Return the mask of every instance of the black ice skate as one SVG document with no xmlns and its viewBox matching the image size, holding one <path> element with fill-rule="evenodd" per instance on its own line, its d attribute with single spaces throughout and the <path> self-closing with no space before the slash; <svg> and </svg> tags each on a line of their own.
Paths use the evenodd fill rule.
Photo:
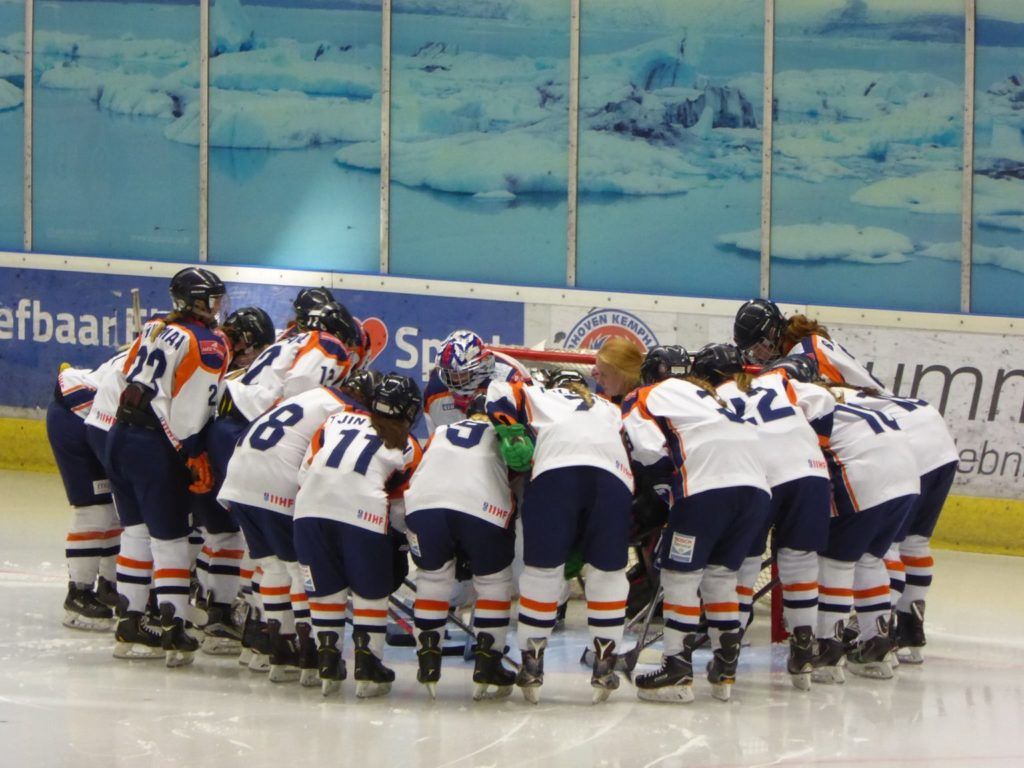
<svg viewBox="0 0 1024 768">
<path fill-rule="evenodd" d="M 170 603 L 161 603 L 159 607 L 162 631 L 161 644 L 165 654 L 166 666 L 172 668 L 191 664 L 194 659 L 194 653 L 199 647 L 199 642 L 187 633 L 184 619 L 175 615 L 175 607 Z"/>
<path fill-rule="evenodd" d="M 97 601 L 116 611 L 119 596 L 116 587 L 116 582 L 100 576 L 97 581 L 96 592 Z"/>
<path fill-rule="evenodd" d="M 720 648 L 713 651 L 713 656 L 707 667 L 707 677 L 712 686 L 712 695 L 722 701 L 728 701 L 731 695 L 731 688 L 735 681 L 740 650 L 740 632 L 723 633 L 720 638 Z"/>
<path fill-rule="evenodd" d="M 684 649 L 676 654 L 663 656 L 660 668 L 656 671 L 636 676 L 633 682 L 640 700 L 673 703 L 689 703 L 694 700 L 692 658 L 694 635 L 687 635 L 684 641 Z"/>
<path fill-rule="evenodd" d="M 207 620 L 203 628 L 202 652 L 211 655 L 238 655 L 241 650 L 241 642 L 242 628 L 238 626 L 234 618 L 232 605 L 225 603 L 214 602 L 212 593 L 206 611 Z"/>
<path fill-rule="evenodd" d="M 896 640 L 897 654 L 900 662 L 910 664 L 921 664 L 924 660 L 922 649 L 926 644 L 924 625 L 925 600 L 916 600 L 911 603 L 911 612 L 898 612 L 896 624 Z"/>
<path fill-rule="evenodd" d="M 395 676 L 393 670 L 384 666 L 382 661 L 370 648 L 370 634 L 364 630 L 353 630 L 352 637 L 354 649 L 354 672 L 353 676 L 356 683 L 356 698 L 368 698 L 385 695 L 390 692 Z"/>
<path fill-rule="evenodd" d="M 846 649 L 843 639 L 844 625 L 843 621 L 837 621 L 834 626 L 833 636 L 829 638 L 819 638 L 817 642 L 817 651 L 812 662 L 811 678 L 813 682 L 829 684 L 841 684 L 845 682 Z"/>
<path fill-rule="evenodd" d="M 811 677 L 815 652 L 815 645 L 813 631 L 810 626 L 801 626 L 795 628 L 789 639 L 789 656 L 787 662 L 787 670 L 791 676 L 794 687 L 800 690 L 811 690 Z"/>
<path fill-rule="evenodd" d="M 547 644 L 547 638 L 527 638 L 528 648 L 522 652 L 522 659 L 521 666 L 515 680 L 515 684 L 521 689 L 526 700 L 531 703 L 536 704 L 540 701 L 540 688 L 543 683 L 543 664 L 544 654 Z"/>
<path fill-rule="evenodd" d="M 272 619 L 267 622 L 268 626 L 267 631 L 269 638 L 269 660 L 270 666 L 268 679 L 272 682 L 291 682 L 297 680 L 300 676 L 298 651 L 296 634 L 282 634 L 280 621 Z"/>
<path fill-rule="evenodd" d="M 432 699 L 436 698 L 437 684 L 441 675 L 442 652 L 440 644 L 441 640 L 439 632 L 430 630 L 419 633 L 419 647 L 417 651 L 418 670 L 417 675 L 417 681 L 424 685 Z"/>
<path fill-rule="evenodd" d="M 316 644 L 311 635 L 311 625 L 304 621 L 296 623 L 296 630 L 298 650 L 299 681 L 302 687 L 314 687 L 319 686 L 320 680 L 318 671 L 319 661 Z"/>
<path fill-rule="evenodd" d="M 62 623 L 66 627 L 77 629 L 96 631 L 109 631 L 113 625 L 113 612 L 111 608 L 101 603 L 91 588 L 78 586 L 73 582 L 69 582 L 68 592 L 64 602 L 65 616 Z"/>
<path fill-rule="evenodd" d="M 847 654 L 847 665 L 851 672 L 859 676 L 876 679 L 891 679 L 893 675 L 893 646 L 889 633 L 889 622 L 885 616 L 880 616 L 876 621 L 878 633 L 867 640 L 859 642 L 855 650 Z"/>
<path fill-rule="evenodd" d="M 515 674 L 505 669 L 502 665 L 503 655 L 500 650 L 494 648 L 495 639 L 490 633 L 480 632 L 477 636 L 477 644 L 475 654 L 475 665 L 473 675 L 474 690 L 473 698 L 476 702 L 486 698 L 502 698 L 511 694 L 512 687 L 516 680 Z M 489 694 L 491 686 L 496 690 Z"/>
<path fill-rule="evenodd" d="M 243 627 L 241 644 L 242 648 L 238 663 L 248 667 L 249 671 L 261 673 L 270 671 L 270 640 L 266 622 L 261 620 L 258 610 L 250 606 L 249 612 L 246 617 Z"/>
<path fill-rule="evenodd" d="M 318 675 L 321 682 L 322 696 L 328 696 L 338 691 L 341 683 L 347 676 L 346 664 L 341 657 L 341 651 L 338 647 L 339 633 L 331 631 L 321 631 L 316 634 L 319 641 L 318 656 Z"/>
<path fill-rule="evenodd" d="M 594 645 L 595 657 L 592 669 L 591 685 L 593 690 L 592 703 L 596 704 L 606 701 L 611 693 L 619 687 L 619 676 L 614 672 L 617 659 L 615 648 L 616 644 L 613 640 L 602 638 L 594 638 Z"/>
<path fill-rule="evenodd" d="M 128 611 L 128 599 L 122 596 L 119 601 L 118 610 L 118 619 L 115 630 L 115 648 L 112 656 L 119 659 L 157 659 L 165 657 L 161 643 L 162 631 L 158 626 L 154 626 L 142 611 Z"/>
</svg>

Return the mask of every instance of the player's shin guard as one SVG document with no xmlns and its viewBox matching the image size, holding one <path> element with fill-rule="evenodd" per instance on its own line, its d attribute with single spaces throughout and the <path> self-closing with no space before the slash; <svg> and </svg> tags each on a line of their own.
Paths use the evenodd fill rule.
<svg viewBox="0 0 1024 768">
<path fill-rule="evenodd" d="M 490 635 L 492 647 L 499 653 L 504 649 L 508 630 L 510 623 L 512 589 L 513 589 L 511 566 L 495 573 L 472 577 L 477 597 L 473 614 L 474 630 L 478 633 L 484 632 Z"/>
<path fill-rule="evenodd" d="M 587 606 L 588 627 L 592 638 L 612 641 L 619 647 L 622 642 L 629 585 L 624 569 L 613 571 L 607 571 L 591 568 L 586 578 L 585 591 Z"/>
<path fill-rule="evenodd" d="M 932 580 L 934 564 L 930 546 L 930 540 L 926 537 L 915 535 L 909 535 L 899 546 L 900 557 L 906 569 L 906 588 L 897 606 L 899 611 L 909 612 L 914 601 L 922 601 L 926 599 Z"/>
<path fill-rule="evenodd" d="M 882 559 L 869 554 L 865 554 L 856 562 L 854 582 L 854 603 L 860 627 L 860 641 L 867 641 L 879 632 L 878 618 L 883 618 L 888 623 L 891 608 L 889 582 L 889 575 Z"/>
<path fill-rule="evenodd" d="M 416 575 L 416 597 L 414 607 L 415 626 L 418 633 L 443 631 L 447 618 L 449 607 L 448 599 L 451 594 L 455 576 L 455 562 L 451 559 L 439 569 L 433 570 L 420 569 Z"/>
<path fill-rule="evenodd" d="M 520 593 L 518 619 L 518 644 L 524 651 L 528 649 L 530 640 L 546 640 L 550 637 L 556 621 L 559 599 L 564 581 L 563 566 L 552 568 L 542 568 L 526 565 L 520 578 Z"/>
<path fill-rule="evenodd" d="M 148 603 L 154 565 L 148 529 L 144 524 L 125 527 L 121 537 L 121 550 L 117 559 L 117 592 L 128 599 L 127 609 L 134 612 L 145 612 Z"/>
<path fill-rule="evenodd" d="M 818 557 L 815 552 L 780 548 L 777 557 L 778 568 L 783 594 L 783 612 L 786 625 L 792 632 L 795 628 L 805 626 L 811 628 L 815 626 L 818 609 L 819 591 L 818 578 L 819 566 Z"/>
<path fill-rule="evenodd" d="M 214 534 L 207 533 L 202 551 L 207 555 L 208 563 L 206 593 L 214 595 L 215 600 L 221 603 L 231 603 L 239 592 L 241 579 L 240 567 L 244 552 L 241 532 L 225 532 Z"/>
<path fill-rule="evenodd" d="M 819 600 L 816 631 L 817 638 L 829 638 L 833 636 L 836 622 L 846 622 L 853 607 L 853 595 L 855 563 L 836 560 L 829 558 L 819 557 Z"/>
<path fill-rule="evenodd" d="M 394 672 L 383 665 L 382 658 L 387 620 L 387 598 L 377 599 L 370 599 L 359 596 L 353 592 L 353 623 L 354 669 L 353 676 L 356 682 L 356 697 L 363 698 L 384 695 L 389 692 L 394 678 Z"/>
<path fill-rule="evenodd" d="M 298 562 L 286 562 L 285 565 L 291 580 L 290 599 L 295 622 L 310 622 L 310 615 L 309 600 L 306 590 L 305 577 Z"/>
<path fill-rule="evenodd" d="M 686 572 L 662 570 L 661 580 L 664 593 L 664 615 L 665 619 L 664 640 L 664 656 L 671 656 L 683 652 L 685 635 L 700 632 L 700 600 L 698 592 L 703 574 L 701 570 Z"/>
<path fill-rule="evenodd" d="M 739 606 L 736 597 L 736 582 L 737 572 L 721 565 L 709 565 L 705 568 L 700 584 L 700 592 L 703 599 L 712 650 L 720 648 L 723 635 L 738 633 L 740 629 Z"/>
<path fill-rule="evenodd" d="M 889 575 L 890 593 L 890 601 L 893 606 L 897 606 L 905 590 L 906 584 L 906 570 L 905 565 L 900 558 L 899 543 L 894 543 L 887 552 L 884 559 L 884 564 Z"/>
<path fill-rule="evenodd" d="M 334 593 L 316 594 L 310 598 L 310 605 L 313 633 L 316 638 L 322 632 L 334 632 L 338 634 L 339 638 L 337 642 L 339 649 L 343 640 L 348 606 L 349 590 L 345 589 Z"/>
<path fill-rule="evenodd" d="M 736 593 L 740 611 L 739 619 L 741 629 L 745 630 L 752 619 L 754 586 L 760 573 L 761 565 L 761 555 L 756 555 L 745 558 L 737 574 L 737 582 Z"/>
<path fill-rule="evenodd" d="M 194 527 L 188 537 L 189 565 L 194 571 L 196 584 L 198 588 L 195 598 L 198 607 L 204 606 L 209 587 L 208 579 L 209 565 L 209 557 L 204 547 L 203 543 L 207 535 L 205 528 L 201 527 Z"/>
<path fill-rule="evenodd" d="M 260 585 L 260 593 L 267 621 L 274 620 L 280 623 L 280 634 L 291 635 L 295 633 L 295 620 L 291 604 L 291 593 L 292 579 L 285 564 L 275 557 L 271 556 L 259 560 L 259 564 L 262 569 L 262 579 Z"/>
<path fill-rule="evenodd" d="M 157 600 L 160 605 L 169 604 L 173 606 L 173 616 L 183 620 L 187 615 L 190 589 L 189 546 L 188 536 L 174 539 L 151 539 L 151 545 L 153 556 L 153 579 Z"/>
<path fill-rule="evenodd" d="M 113 514 L 113 504 L 74 507 L 71 527 L 66 538 L 66 555 L 70 581 L 80 588 L 92 590 L 98 575 L 101 575 L 101 563 L 103 559 L 117 554 L 117 542 L 120 532 Z M 108 571 L 107 576 L 113 575 Z"/>
</svg>

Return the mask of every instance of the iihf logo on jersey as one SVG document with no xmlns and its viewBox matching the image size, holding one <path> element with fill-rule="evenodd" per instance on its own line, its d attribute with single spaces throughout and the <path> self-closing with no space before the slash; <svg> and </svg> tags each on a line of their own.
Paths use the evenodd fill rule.
<svg viewBox="0 0 1024 768">
<path fill-rule="evenodd" d="M 577 322 L 564 338 L 563 345 L 565 349 L 597 349 L 608 339 L 616 336 L 624 338 L 645 348 L 649 348 L 658 345 L 657 337 L 649 325 L 637 316 L 624 311 L 600 309 L 592 311 Z"/>
</svg>

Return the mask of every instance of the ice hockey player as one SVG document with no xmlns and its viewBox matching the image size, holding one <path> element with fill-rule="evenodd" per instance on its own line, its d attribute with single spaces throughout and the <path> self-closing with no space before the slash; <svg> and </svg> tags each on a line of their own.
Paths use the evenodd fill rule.
<svg viewBox="0 0 1024 768">
<path fill-rule="evenodd" d="M 756 432 L 733 412 L 709 386 L 690 376 L 690 362 L 686 351 L 678 347 L 656 347 L 648 351 L 642 371 L 645 386 L 626 397 L 622 409 L 632 460 L 662 476 L 671 489 L 670 514 L 657 552 L 664 595 L 664 648 L 661 669 L 635 678 L 639 698 L 649 701 L 692 702 L 692 653 L 697 644 L 702 601 L 714 656 L 706 671 L 715 697 L 727 701 L 735 680 L 740 648 L 739 606 L 736 598 L 737 572 L 768 515 L 768 486 L 758 449 Z"/>
<path fill-rule="evenodd" d="M 201 436 L 209 416 L 210 400 L 230 361 L 223 336 L 215 331 L 226 287 L 212 271 L 191 266 L 176 273 L 169 286 L 174 309 L 168 316 L 151 319 L 129 352 L 124 367 L 126 385 L 106 444 L 112 483 L 126 503 L 119 511 L 124 528 L 118 567 L 118 587 L 123 607 L 116 631 L 117 645 L 131 645 L 142 640 L 141 620 L 152 580 L 159 606 L 162 632 L 161 641 L 168 667 L 190 663 L 198 644 L 185 630 L 185 617 L 190 591 L 189 521 L 189 491 L 208 491 L 210 471 Z"/>
<path fill-rule="evenodd" d="M 424 451 L 424 455 L 405 496 L 406 518 L 411 554 L 417 567 L 415 613 L 419 666 L 418 679 L 434 697 L 441 671 L 442 639 L 455 580 L 457 556 L 467 560 L 477 597 L 472 618 L 476 637 L 473 699 L 484 699 L 493 687 L 495 697 L 508 696 L 516 676 L 501 666 L 510 619 L 514 547 L 514 502 L 508 471 L 500 453 L 495 432 L 486 414 L 486 396 L 478 393 L 467 408 L 467 418 L 435 429 Z"/>
<path fill-rule="evenodd" d="M 310 330 L 308 320 L 310 312 L 321 307 L 326 304 L 336 302 L 332 293 L 327 287 L 317 287 L 313 288 L 304 288 L 300 290 L 293 301 L 294 319 L 288 323 L 284 331 L 278 336 L 277 341 L 282 341 Z"/>
<path fill-rule="evenodd" d="M 623 441 L 620 411 L 611 402 L 593 396 L 579 372 L 559 371 L 547 377 L 547 386 L 493 380 L 487 390 L 487 412 L 495 427 L 502 455 L 512 471 L 529 473 L 522 508 L 524 570 L 519 581 L 519 611 L 517 637 L 523 660 L 516 682 L 529 702 L 538 704 L 544 671 L 544 655 L 556 618 L 566 561 L 574 549 L 580 550 L 588 569 L 585 587 L 589 628 L 595 653 L 591 679 L 594 703 L 602 702 L 620 685 L 614 667 L 623 632 L 628 584 L 625 576 L 633 479 Z"/>
<path fill-rule="evenodd" d="M 395 674 L 382 663 L 388 597 L 394 589 L 393 548 L 388 535 L 390 513 L 398 521 L 404 514 L 400 500 L 423 451 L 409 432 L 420 411 L 423 397 L 413 379 L 392 373 L 383 377 L 375 389 L 369 412 L 348 408 L 329 417 L 314 435 L 299 472 L 300 489 L 295 499 L 294 543 L 309 595 L 313 626 L 319 642 L 319 672 L 325 696 L 337 690 L 347 671 L 342 659 L 343 623 L 350 591 L 352 596 L 355 696 L 359 698 L 378 696 L 389 692 Z"/>
</svg>

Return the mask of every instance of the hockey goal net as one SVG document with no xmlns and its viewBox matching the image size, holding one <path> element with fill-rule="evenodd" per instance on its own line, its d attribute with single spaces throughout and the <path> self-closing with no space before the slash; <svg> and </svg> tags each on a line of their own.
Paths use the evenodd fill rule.
<svg viewBox="0 0 1024 768">
<path fill-rule="evenodd" d="M 538 373 L 545 371 L 570 369 L 578 372 L 592 382 L 592 372 L 596 362 L 596 350 L 584 349 L 549 349 L 542 346 L 534 347 L 499 345 L 490 345 L 491 350 L 515 360 L 532 377 L 536 378 Z M 770 632 L 772 642 L 783 642 L 787 636 L 782 617 L 782 596 L 770 543 L 762 557 L 762 567 L 754 587 L 754 609 L 756 617 L 770 616 Z"/>
</svg>

